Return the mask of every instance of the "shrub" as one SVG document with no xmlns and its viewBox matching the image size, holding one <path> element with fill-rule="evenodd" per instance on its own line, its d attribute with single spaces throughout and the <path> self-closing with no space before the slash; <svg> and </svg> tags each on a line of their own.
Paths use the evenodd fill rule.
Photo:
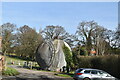
<svg viewBox="0 0 120 80">
<path fill-rule="evenodd" d="M 5 71 L 4 70 L 2 74 L 4 75 L 13 76 L 20 74 L 19 73 L 16 69 L 8 67 L 7 67 Z"/>
<path fill-rule="evenodd" d="M 72 67 L 73 66 L 72 53 L 68 47 L 64 45 L 62 48 L 63 48 L 64 56 L 65 54 L 65 59 L 67 63 L 68 68 L 69 67 Z"/>
</svg>

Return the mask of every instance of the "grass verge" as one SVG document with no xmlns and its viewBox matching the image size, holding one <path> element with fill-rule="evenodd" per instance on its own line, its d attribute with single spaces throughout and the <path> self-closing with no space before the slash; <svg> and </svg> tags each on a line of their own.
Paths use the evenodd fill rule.
<svg viewBox="0 0 120 80">
<path fill-rule="evenodd" d="M 70 78 L 73 77 L 73 74 L 69 74 L 61 73 L 57 73 L 59 74 L 54 74 L 54 75 L 62 77 L 66 77 Z"/>
<path fill-rule="evenodd" d="M 8 67 L 7 67 L 5 71 L 2 72 L 3 75 L 12 76 L 18 75 L 19 73 L 16 69 Z"/>
</svg>

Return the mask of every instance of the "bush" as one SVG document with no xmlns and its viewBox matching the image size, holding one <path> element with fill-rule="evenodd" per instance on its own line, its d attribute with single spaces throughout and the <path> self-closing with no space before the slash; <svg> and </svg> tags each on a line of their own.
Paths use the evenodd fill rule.
<svg viewBox="0 0 120 80">
<path fill-rule="evenodd" d="M 77 66 L 77 68 L 94 68 L 103 70 L 118 78 L 120 78 L 119 74 L 120 75 L 119 71 L 120 73 L 120 55 L 108 55 L 106 56 L 80 56 L 78 60 L 79 60 L 79 64 L 75 66 Z"/>
<path fill-rule="evenodd" d="M 72 53 L 68 47 L 64 45 L 62 48 L 63 48 L 64 56 L 65 54 L 65 59 L 67 63 L 68 68 L 69 67 L 72 67 L 73 66 Z"/>
<path fill-rule="evenodd" d="M 13 76 L 20 74 L 19 73 L 16 69 L 8 67 L 7 68 L 5 71 L 4 70 L 2 74 L 4 75 Z"/>
</svg>

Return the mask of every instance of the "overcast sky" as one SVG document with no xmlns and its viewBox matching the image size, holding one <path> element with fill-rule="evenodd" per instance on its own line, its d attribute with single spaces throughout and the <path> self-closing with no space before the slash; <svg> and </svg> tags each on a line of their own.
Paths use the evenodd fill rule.
<svg viewBox="0 0 120 80">
<path fill-rule="evenodd" d="M 58 25 L 63 26 L 66 30 L 68 32 L 74 34 L 77 28 L 78 24 L 82 21 L 89 21 L 93 20 L 97 22 L 100 25 L 105 27 L 106 28 L 113 30 L 117 27 L 118 21 L 118 3 L 116 2 L 3 2 L 2 5 L 2 23 L 4 23 L 8 22 L 16 24 L 18 28 L 19 27 L 25 25 L 29 25 L 30 27 L 35 28 L 38 30 L 41 28 L 43 29 L 48 25 Z"/>
</svg>

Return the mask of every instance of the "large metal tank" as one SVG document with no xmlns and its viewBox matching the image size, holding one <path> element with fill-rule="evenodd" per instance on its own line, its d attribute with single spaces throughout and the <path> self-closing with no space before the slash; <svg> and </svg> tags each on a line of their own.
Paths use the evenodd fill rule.
<svg viewBox="0 0 120 80">
<path fill-rule="evenodd" d="M 40 45 L 39 46 L 36 52 L 36 60 L 42 69 L 54 71 L 58 71 L 59 70 L 64 66 L 66 66 L 66 62 L 64 53 L 62 47 L 63 49 L 63 45 L 65 45 L 71 50 L 68 44 L 62 40 L 57 40 L 57 39 L 53 41 L 46 41 L 44 42 Z"/>
</svg>

